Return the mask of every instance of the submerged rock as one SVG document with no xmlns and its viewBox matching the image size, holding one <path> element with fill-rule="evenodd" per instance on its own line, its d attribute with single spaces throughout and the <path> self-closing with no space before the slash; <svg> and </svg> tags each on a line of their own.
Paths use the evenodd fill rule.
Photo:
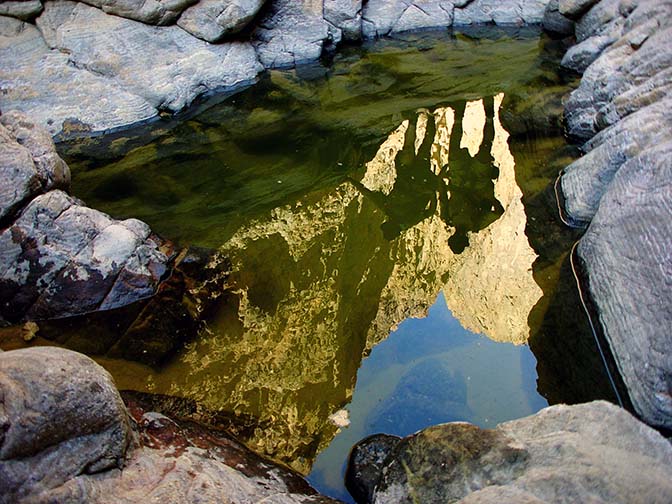
<svg viewBox="0 0 672 504">
<path fill-rule="evenodd" d="M 370 437 L 353 449 L 348 470 L 348 488 L 359 486 L 358 502 L 382 503 L 427 502 L 590 502 L 668 502 L 672 497 L 671 469 L 672 447 L 664 437 L 616 406 L 601 401 L 574 406 L 552 406 L 530 417 L 501 424 L 494 430 L 486 430 L 467 423 L 456 423 L 433 426 L 396 442 L 387 438 Z M 377 469 L 377 478 L 365 472 L 367 468 Z M 376 456 L 364 457 L 360 453 L 371 453 Z"/>
<path fill-rule="evenodd" d="M 207 429 L 195 423 L 178 423 L 163 415 L 144 410 L 141 404 L 131 402 L 129 415 L 108 373 L 89 358 L 77 353 L 56 348 L 42 347 L 0 353 L 0 413 L 4 434 L 0 441 L 0 502 L 61 502 L 82 503 L 113 502 L 126 503 L 155 501 L 182 502 L 221 502 L 242 503 L 269 500 L 280 503 L 332 503 L 336 501 L 318 494 L 297 474 L 262 459 L 223 433 Z"/>
</svg>

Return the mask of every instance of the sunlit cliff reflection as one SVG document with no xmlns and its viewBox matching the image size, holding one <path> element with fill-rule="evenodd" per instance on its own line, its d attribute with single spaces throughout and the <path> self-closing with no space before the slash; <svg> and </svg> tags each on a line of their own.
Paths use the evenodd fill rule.
<svg viewBox="0 0 672 504">
<path fill-rule="evenodd" d="M 293 204 L 279 207 L 239 228 L 219 252 L 234 263 L 230 294 L 206 332 L 163 372 L 151 375 L 145 388 L 150 391 L 189 397 L 208 407 L 255 419 L 257 427 L 247 441 L 252 447 L 307 473 L 317 452 L 328 444 L 338 428 L 328 418 L 350 399 L 361 358 L 407 317 L 423 317 L 442 291 L 450 310 L 468 330 L 485 334 L 493 340 L 522 344 L 528 339 L 527 315 L 542 294 L 532 278 L 533 252 L 524 233 L 525 215 L 504 128 L 498 117 L 503 94 L 470 102 L 460 102 L 430 110 L 421 110 L 400 122 L 359 174 L 334 189 L 312 192 Z"/>
</svg>

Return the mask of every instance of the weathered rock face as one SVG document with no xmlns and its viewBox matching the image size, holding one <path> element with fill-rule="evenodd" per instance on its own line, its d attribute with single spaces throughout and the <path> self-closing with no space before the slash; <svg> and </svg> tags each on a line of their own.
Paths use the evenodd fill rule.
<svg viewBox="0 0 672 504">
<path fill-rule="evenodd" d="M 669 92 L 672 75 L 670 68 L 672 61 L 672 51 L 668 43 L 672 32 L 672 3 L 647 0 L 628 3 L 629 9 L 621 8 L 619 0 L 605 0 L 596 6 L 577 23 L 576 34 L 579 42 L 565 58 L 570 59 L 572 55 L 582 50 L 582 44 L 595 44 L 596 50 L 589 60 L 595 60 L 585 71 L 579 88 L 572 93 L 566 105 L 565 115 L 569 135 L 585 140 L 629 114 L 660 99 Z M 578 69 L 586 66 L 584 62 Z"/>
<path fill-rule="evenodd" d="M 353 449 L 348 470 L 350 485 L 363 484 L 369 498 L 359 498 L 358 502 L 388 503 L 435 502 L 631 502 L 665 502 L 672 498 L 671 470 L 672 448 L 665 438 L 624 411 L 606 402 L 594 402 L 575 406 L 552 406 L 533 416 L 501 424 L 495 430 L 485 430 L 466 423 L 443 424 L 432 427 L 394 443 L 385 437 L 376 447 L 376 436 L 365 441 Z M 379 467 L 378 478 L 362 479 L 366 467 Z M 359 456 L 362 449 L 377 454 L 372 466 L 370 457 Z"/>
<path fill-rule="evenodd" d="M 109 375 L 89 358 L 77 353 L 52 347 L 42 347 L 0 353 L 0 419 L 4 431 L 0 443 L 0 502 L 62 502 L 83 503 L 112 502 L 129 503 L 161 500 L 171 502 L 256 502 L 268 499 L 280 503 L 329 503 L 335 501 L 319 495 L 298 475 L 259 458 L 244 447 L 221 433 L 209 431 L 195 424 L 179 424 L 162 415 L 145 411 L 139 403 L 130 403 L 134 427 L 132 432 L 129 415 Z"/>
<path fill-rule="evenodd" d="M 228 35 L 237 33 L 249 23 L 263 5 L 265 0 L 202 0 L 184 11 L 176 24 L 198 38 L 211 42 L 217 42 Z"/>
<path fill-rule="evenodd" d="M 589 227 L 578 248 L 592 299 L 599 317 L 599 321 L 637 412 L 652 425 L 672 427 L 672 365 L 668 357 L 672 345 L 669 330 L 672 325 L 672 285 L 670 281 L 672 230 L 669 225 L 672 218 L 672 180 L 670 176 L 671 78 L 672 50 L 669 43 L 672 32 L 672 2 L 602 0 L 577 20 L 576 33 L 579 44 L 570 50 L 562 64 L 580 71 L 587 67 L 578 89 L 572 93 L 566 105 L 565 117 L 569 134 L 588 141 L 582 146 L 586 154 L 564 170 L 561 182 L 566 220 L 574 226 Z"/>
<path fill-rule="evenodd" d="M 0 321 L 15 322 L 25 318 L 47 318 L 110 308 L 152 295 L 167 272 L 172 253 L 172 245 L 153 235 L 147 225 L 135 219 L 117 221 L 102 213 L 87 207 L 56 187 L 68 188 L 70 170 L 57 154 L 49 134 L 17 113 L 13 112 L 2 116 L 0 127 L 0 165 L 1 221 L 4 225 L 0 232 Z"/>
<path fill-rule="evenodd" d="M 109 374 L 87 357 L 66 350 L 42 347 L 0 353 L 0 418 L 3 434 L 0 438 L 0 484 L 2 491 L 0 502 L 41 502 L 54 489 L 80 474 L 91 474 L 121 466 L 132 435 L 126 411 Z"/>
<path fill-rule="evenodd" d="M 24 111 L 48 128 L 51 134 L 66 138 L 76 135 L 91 135 L 157 118 L 159 112 L 178 112 L 189 106 L 197 97 L 215 90 L 231 90 L 252 82 L 263 68 L 287 67 L 315 60 L 344 40 L 358 40 L 411 30 L 488 23 L 515 25 L 541 23 L 548 0 L 512 0 L 505 2 L 490 0 L 419 0 L 412 2 L 404 0 L 271 0 L 172 0 L 168 1 L 106 0 L 86 0 L 82 3 L 66 0 L 49 0 L 43 5 L 39 2 L 4 2 L 0 4 L 0 107 Z M 23 23 L 16 18 L 31 19 L 40 14 L 35 25 Z M 236 41 L 220 42 L 231 35 L 236 35 Z"/>
</svg>

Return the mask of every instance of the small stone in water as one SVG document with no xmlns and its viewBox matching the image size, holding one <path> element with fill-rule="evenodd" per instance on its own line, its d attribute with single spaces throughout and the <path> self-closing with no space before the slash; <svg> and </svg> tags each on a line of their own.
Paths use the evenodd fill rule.
<svg viewBox="0 0 672 504">
<path fill-rule="evenodd" d="M 342 409 L 329 416 L 329 420 L 335 425 L 340 428 L 342 427 L 346 427 L 350 425 L 350 421 L 348 417 L 349 415 L 348 410 Z"/>
</svg>

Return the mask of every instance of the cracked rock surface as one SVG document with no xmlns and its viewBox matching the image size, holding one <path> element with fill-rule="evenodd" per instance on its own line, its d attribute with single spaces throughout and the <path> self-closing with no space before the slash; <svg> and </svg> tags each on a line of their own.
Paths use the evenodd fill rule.
<svg viewBox="0 0 672 504">
<path fill-rule="evenodd" d="M 67 166 L 60 158 L 48 133 L 19 113 L 13 112 L 0 117 L 0 191 L 2 197 L 0 237 L 0 322 L 17 322 L 24 319 L 40 319 L 64 316 L 117 307 L 152 295 L 167 272 L 172 255 L 172 245 L 154 235 L 146 224 L 136 219 L 116 220 L 103 213 L 88 207 L 62 190 L 68 188 L 70 174 Z"/>
</svg>

